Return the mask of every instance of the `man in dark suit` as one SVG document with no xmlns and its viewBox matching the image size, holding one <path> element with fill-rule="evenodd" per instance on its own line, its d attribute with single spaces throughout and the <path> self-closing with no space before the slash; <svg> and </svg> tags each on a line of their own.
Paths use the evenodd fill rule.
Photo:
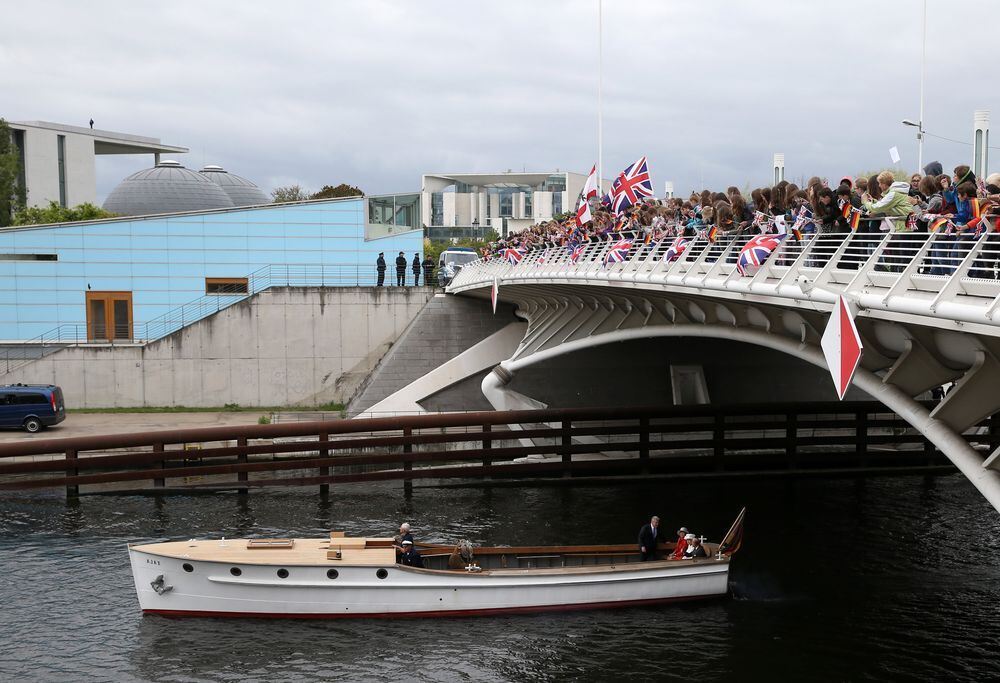
<svg viewBox="0 0 1000 683">
<path fill-rule="evenodd" d="M 385 273 L 387 267 L 383 252 L 380 252 L 376 263 L 377 275 L 377 286 L 381 287 L 384 285 Z"/>
<path fill-rule="evenodd" d="M 657 546 L 661 539 L 658 530 L 660 520 L 658 516 L 653 516 L 648 524 L 644 525 L 640 530 L 638 539 L 638 543 L 642 561 L 655 559 L 655 555 Z"/>
<path fill-rule="evenodd" d="M 419 286 L 419 282 L 421 271 L 421 263 L 418 253 L 414 253 L 414 256 L 412 261 L 411 268 L 414 278 L 414 286 Z M 425 287 L 427 283 L 425 280 Z"/>
<path fill-rule="evenodd" d="M 407 264 L 407 260 L 402 251 L 400 251 L 395 261 L 397 278 L 397 286 L 401 287 L 405 285 L 405 279 Z"/>
</svg>

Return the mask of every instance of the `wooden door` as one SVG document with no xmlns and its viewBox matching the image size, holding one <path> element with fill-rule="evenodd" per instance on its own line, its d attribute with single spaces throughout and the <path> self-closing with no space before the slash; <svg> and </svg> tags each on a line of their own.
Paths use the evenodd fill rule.
<svg viewBox="0 0 1000 683">
<path fill-rule="evenodd" d="M 132 292 L 99 292 L 91 291 L 86 293 L 87 321 L 87 333 L 89 341 L 99 341 L 132 340 Z"/>
</svg>

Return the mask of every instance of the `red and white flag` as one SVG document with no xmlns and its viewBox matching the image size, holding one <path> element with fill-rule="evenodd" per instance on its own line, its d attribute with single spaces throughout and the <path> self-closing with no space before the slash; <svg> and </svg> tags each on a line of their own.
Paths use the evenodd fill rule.
<svg viewBox="0 0 1000 683">
<path fill-rule="evenodd" d="M 492 309 L 495 316 L 498 300 L 498 291 L 499 287 L 498 278 L 494 275 L 493 284 L 491 290 L 491 295 Z"/>
<path fill-rule="evenodd" d="M 589 203 L 586 197 L 581 197 L 576 213 L 576 224 L 581 227 L 592 220 L 592 215 L 590 209 Z"/>
<path fill-rule="evenodd" d="M 597 170 L 595 165 L 592 169 L 585 183 L 582 193 L 583 199 L 589 199 L 598 196 L 599 189 L 598 187 Z"/>
</svg>

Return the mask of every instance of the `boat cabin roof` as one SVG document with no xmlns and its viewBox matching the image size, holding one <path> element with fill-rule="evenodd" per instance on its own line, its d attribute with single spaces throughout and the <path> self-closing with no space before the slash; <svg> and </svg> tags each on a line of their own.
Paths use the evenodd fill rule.
<svg viewBox="0 0 1000 683">
<path fill-rule="evenodd" d="M 137 551 L 171 558 L 251 564 L 279 564 L 298 565 L 335 564 L 370 566 L 390 565 L 395 563 L 396 557 L 392 538 L 362 537 L 347 537 L 341 532 L 331 532 L 330 538 L 308 539 L 247 539 L 195 540 L 145 544 L 132 546 Z"/>
</svg>

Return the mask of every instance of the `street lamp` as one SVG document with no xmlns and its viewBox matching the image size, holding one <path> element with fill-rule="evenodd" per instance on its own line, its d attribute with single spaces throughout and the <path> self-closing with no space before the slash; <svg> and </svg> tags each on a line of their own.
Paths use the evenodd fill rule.
<svg viewBox="0 0 1000 683">
<path fill-rule="evenodd" d="M 902 122 L 904 126 L 918 127 L 917 137 L 918 141 L 918 169 L 923 169 L 922 160 L 922 148 L 924 133 L 922 126 L 922 121 L 916 122 L 905 118 Z"/>
<path fill-rule="evenodd" d="M 479 236 L 478 232 L 479 228 L 479 222 L 478 218 L 474 218 L 472 222 L 473 234 L 473 238 L 477 240 Z"/>
</svg>

